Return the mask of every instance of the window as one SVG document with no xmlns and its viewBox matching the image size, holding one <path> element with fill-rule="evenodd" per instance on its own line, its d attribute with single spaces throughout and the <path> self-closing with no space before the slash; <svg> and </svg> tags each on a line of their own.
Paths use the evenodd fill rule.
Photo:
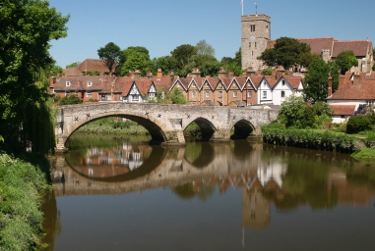
<svg viewBox="0 0 375 251">
<path fill-rule="evenodd" d="M 210 97 L 210 94 L 207 90 L 205 93 L 205 97 L 208 98 Z"/>
<path fill-rule="evenodd" d="M 87 81 L 87 86 L 90 87 L 92 86 L 92 81 Z"/>
<path fill-rule="evenodd" d="M 282 80 L 282 84 L 284 87 L 285 83 L 285 80 Z"/>
<path fill-rule="evenodd" d="M 139 100 L 139 95 L 132 95 L 132 101 L 134 101 L 138 102 Z"/>
<path fill-rule="evenodd" d="M 101 98 L 102 101 L 105 101 L 106 99 L 106 95 L 102 95 Z"/>
<path fill-rule="evenodd" d="M 223 97 L 223 95 L 222 91 L 219 91 L 218 97 L 221 98 Z"/>
<path fill-rule="evenodd" d="M 92 96 L 92 92 L 91 91 L 87 91 L 86 93 L 86 97 L 91 98 Z"/>
<path fill-rule="evenodd" d="M 196 98 L 196 92 L 194 90 L 192 93 L 192 98 Z"/>
<path fill-rule="evenodd" d="M 267 91 L 263 91 L 263 99 L 266 99 L 267 97 Z"/>
<path fill-rule="evenodd" d="M 66 86 L 69 87 L 71 86 L 71 82 L 70 81 L 66 81 Z"/>
<path fill-rule="evenodd" d="M 70 91 L 65 91 L 65 96 L 69 96 L 70 95 Z"/>
<path fill-rule="evenodd" d="M 255 25 L 250 25 L 250 28 L 251 32 L 255 32 Z"/>
<path fill-rule="evenodd" d="M 284 98 L 285 96 L 285 91 L 281 91 L 281 97 Z"/>
<path fill-rule="evenodd" d="M 255 48 L 257 47 L 257 43 L 255 41 L 255 46 L 254 44 Z"/>
<path fill-rule="evenodd" d="M 155 93 L 151 92 L 150 94 L 149 92 L 149 97 L 152 98 L 156 97 L 155 96 Z"/>
<path fill-rule="evenodd" d="M 252 96 L 252 95 L 251 91 L 248 91 L 247 96 L 249 98 L 253 97 Z"/>
<path fill-rule="evenodd" d="M 249 46 L 251 49 L 251 42 L 249 42 Z"/>
<path fill-rule="evenodd" d="M 237 97 L 237 91 L 233 91 L 233 97 Z"/>
</svg>

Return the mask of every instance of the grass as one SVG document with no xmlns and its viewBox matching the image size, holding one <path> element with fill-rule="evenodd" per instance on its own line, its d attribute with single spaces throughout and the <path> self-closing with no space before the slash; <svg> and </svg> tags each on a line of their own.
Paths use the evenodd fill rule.
<svg viewBox="0 0 375 251">
<path fill-rule="evenodd" d="M 11 251 L 36 250 L 42 246 L 38 241 L 42 234 L 41 227 L 43 219 L 43 214 L 40 209 L 41 203 L 41 194 L 50 188 L 43 172 L 38 168 L 31 164 L 6 154 L 0 153 L 0 243 L 0 250 Z"/>
</svg>

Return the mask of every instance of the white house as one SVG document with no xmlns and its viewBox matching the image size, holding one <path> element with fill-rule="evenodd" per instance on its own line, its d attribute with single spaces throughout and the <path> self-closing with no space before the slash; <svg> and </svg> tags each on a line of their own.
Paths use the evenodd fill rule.
<svg viewBox="0 0 375 251">
<path fill-rule="evenodd" d="M 302 82 L 302 78 L 299 76 L 282 76 L 276 83 L 272 91 L 273 91 L 273 104 L 276 105 L 281 105 L 287 97 L 291 96 L 292 95 L 298 96 L 302 96 L 303 86 Z"/>
</svg>

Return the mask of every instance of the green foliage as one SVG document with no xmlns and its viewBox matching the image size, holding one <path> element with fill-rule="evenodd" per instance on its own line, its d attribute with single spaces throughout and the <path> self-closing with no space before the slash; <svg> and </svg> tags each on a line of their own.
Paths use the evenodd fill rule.
<svg viewBox="0 0 375 251">
<path fill-rule="evenodd" d="M 44 81 L 40 81 L 40 74 L 49 76 L 50 72 L 53 68 L 54 62 L 48 51 L 50 47 L 49 42 L 52 40 L 62 38 L 67 35 L 67 28 L 65 25 L 70 17 L 64 17 L 53 8 L 50 8 L 48 1 L 41 1 L 33 0 L 25 1 L 3 0 L 0 5 L 0 85 L 0 130 L 7 144 L 17 147 L 22 147 L 26 139 L 29 135 L 25 134 L 32 129 L 26 126 L 39 126 L 35 124 L 28 123 L 30 110 L 44 109 L 47 101 L 48 101 L 47 88 Z M 22 126 L 24 131 L 19 131 Z"/>
<path fill-rule="evenodd" d="M 369 162 L 370 162 L 374 163 L 375 159 L 375 149 L 371 148 L 366 148 L 360 151 L 355 152 L 352 154 L 351 155 L 352 157 L 358 160 Z"/>
<path fill-rule="evenodd" d="M 344 74 L 354 66 L 358 66 L 358 61 L 353 52 L 354 51 L 348 50 L 340 53 L 339 53 L 335 59 L 335 62 L 341 70 L 341 74 Z"/>
<path fill-rule="evenodd" d="M 328 78 L 330 69 L 327 63 L 318 56 L 314 56 L 311 63 L 308 68 L 308 72 L 305 79 L 305 87 L 303 91 L 304 100 L 313 103 L 320 101 L 325 101 L 327 97 L 328 91 Z"/>
<path fill-rule="evenodd" d="M 174 72 L 177 68 L 177 63 L 176 59 L 170 56 L 163 56 L 165 57 L 161 57 L 153 59 L 154 69 L 154 70 L 161 69 L 163 73 L 167 73 L 168 74 Z M 156 71 L 153 73 L 156 74 Z"/>
<path fill-rule="evenodd" d="M 350 117 L 350 118 L 347 124 L 347 133 L 351 134 L 366 130 L 372 128 L 372 124 L 368 116 L 361 114 L 354 116 Z"/>
<path fill-rule="evenodd" d="M 105 61 L 105 63 L 109 70 L 109 73 L 112 73 L 116 64 L 119 62 L 121 50 L 119 46 L 112 42 L 107 43 L 105 46 L 98 49 L 98 54 L 99 58 Z"/>
<path fill-rule="evenodd" d="M 147 71 L 153 68 L 153 64 L 148 55 L 135 50 L 133 50 L 126 56 L 126 60 L 121 66 L 120 75 L 127 75 L 130 71 L 139 70 L 140 70 L 142 75 L 146 75 Z"/>
<path fill-rule="evenodd" d="M 272 75 L 272 68 L 265 68 L 262 72 L 263 75 L 265 76 L 270 75 L 268 76 Z"/>
<path fill-rule="evenodd" d="M 83 101 L 76 95 L 68 95 L 70 96 L 66 96 L 61 99 L 59 105 L 64 105 L 81 104 Z"/>
<path fill-rule="evenodd" d="M 339 85 L 339 81 L 340 69 L 338 65 L 333 61 L 332 60 L 328 62 L 328 65 L 331 77 L 332 77 L 332 85 L 333 89 L 332 92 L 338 91 L 337 90 Z"/>
<path fill-rule="evenodd" d="M 168 99 L 170 100 L 172 104 L 187 104 L 187 100 L 186 99 L 180 90 L 176 88 L 175 88 L 167 95 L 166 99 Z"/>
<path fill-rule="evenodd" d="M 40 245 L 37 240 L 41 232 L 40 228 L 43 220 L 43 215 L 40 209 L 40 203 L 39 196 L 49 188 L 46 182 L 45 177 L 42 172 L 30 164 L 13 158 L 5 154 L 0 154 L 0 242 L 1 250 L 23 251 L 26 250 L 38 250 Z"/>
<path fill-rule="evenodd" d="M 75 68 L 81 63 L 79 62 L 74 62 L 68 65 L 66 65 L 67 70 L 69 68 Z"/>
<path fill-rule="evenodd" d="M 287 98 L 282 104 L 282 106 L 279 112 L 278 119 L 280 123 L 285 124 L 285 127 L 304 128 L 321 128 L 325 124 L 330 122 L 330 116 L 332 112 L 330 108 L 326 103 L 322 102 L 318 102 L 315 104 L 305 103 L 302 97 L 292 95 Z"/>
<path fill-rule="evenodd" d="M 196 45 L 195 47 L 196 49 L 196 54 L 198 55 L 209 56 L 214 57 L 215 55 L 215 51 L 213 47 L 204 40 L 200 40 Z"/>
<path fill-rule="evenodd" d="M 84 72 L 83 75 L 84 76 L 100 76 L 100 72 L 98 71 L 86 71 L 88 72 Z"/>
<path fill-rule="evenodd" d="M 288 69 L 293 66 L 298 65 L 303 65 L 307 66 L 309 64 L 311 57 L 311 50 L 310 46 L 305 43 L 300 43 L 297 39 L 286 37 L 282 37 L 278 39 L 277 38 L 274 48 L 268 49 L 265 50 L 258 59 L 263 60 L 268 66 L 283 65 L 284 69 Z"/>
</svg>

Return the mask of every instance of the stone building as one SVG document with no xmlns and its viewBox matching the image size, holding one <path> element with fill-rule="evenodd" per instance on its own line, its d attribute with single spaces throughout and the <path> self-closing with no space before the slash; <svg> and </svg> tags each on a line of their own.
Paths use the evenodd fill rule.
<svg viewBox="0 0 375 251">
<path fill-rule="evenodd" d="M 256 14 L 247 16 L 245 15 L 241 16 L 242 30 L 242 41 L 241 45 L 242 63 L 242 69 L 246 69 L 251 68 L 256 70 L 263 69 L 263 62 L 257 59 L 267 47 L 269 41 L 271 37 L 271 32 L 270 27 L 271 21 L 269 16 L 262 14 Z"/>
</svg>

